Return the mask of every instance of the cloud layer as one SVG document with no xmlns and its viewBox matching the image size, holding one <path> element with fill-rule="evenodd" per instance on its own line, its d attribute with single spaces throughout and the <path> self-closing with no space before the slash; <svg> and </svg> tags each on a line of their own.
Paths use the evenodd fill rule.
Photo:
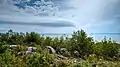
<svg viewBox="0 0 120 67">
<path fill-rule="evenodd" d="M 10 21 L 0 21 L 0 24 L 4 24 L 15 25 L 34 25 L 46 27 L 74 27 L 74 26 L 71 22 L 62 20 L 60 20 L 62 21 L 58 20 L 55 22 L 56 21 L 50 22 L 41 22 L 40 20 L 40 23 L 33 22 L 29 23 L 24 22 Z"/>
<path fill-rule="evenodd" d="M 51 0 L 51 3 L 54 4 L 55 11 L 51 6 L 47 11 L 45 6 L 45 10 L 42 11 L 40 10 L 44 8 L 42 7 L 43 8 L 37 7 L 33 6 L 35 5 L 29 6 L 30 4 L 26 7 L 26 9 L 20 9 L 19 10 L 18 5 L 23 5 L 20 3 L 18 4 L 14 3 L 14 5 L 12 0 L 0 0 L 0 25 L 2 25 L 1 30 L 10 28 L 13 29 L 21 31 L 22 32 L 26 25 L 27 27 L 24 31 L 31 31 L 44 32 L 48 32 L 52 33 L 56 32 L 60 33 L 63 32 L 70 33 L 74 30 L 83 29 L 87 32 L 90 33 L 118 33 L 120 30 L 120 23 L 119 25 L 120 19 L 120 10 L 119 5 L 120 7 L 120 1 L 118 0 Z M 33 3 L 37 1 L 42 1 L 40 0 L 30 0 L 32 1 L 27 0 L 30 2 L 34 1 Z M 119 36 L 117 35 L 118 37 L 110 36 L 117 39 Z M 45 0 L 46 3 L 49 0 Z M 100 37 L 96 38 L 99 39 L 99 38 Z M 26 0 L 22 0 L 24 1 Z"/>
</svg>

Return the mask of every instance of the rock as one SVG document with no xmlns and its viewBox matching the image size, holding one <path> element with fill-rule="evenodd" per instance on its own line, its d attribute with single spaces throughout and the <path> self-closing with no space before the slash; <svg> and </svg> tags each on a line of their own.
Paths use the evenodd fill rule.
<svg viewBox="0 0 120 67">
<path fill-rule="evenodd" d="M 27 51 L 35 52 L 34 51 L 38 48 L 34 47 L 27 47 Z"/>
<path fill-rule="evenodd" d="M 67 57 L 70 57 L 71 53 L 70 55 L 70 51 L 69 53 L 66 48 L 61 48 L 60 50 L 60 54 Z"/>
<path fill-rule="evenodd" d="M 13 49 L 18 47 L 18 45 L 9 45 L 9 49 L 12 50 L 13 50 Z"/>
<path fill-rule="evenodd" d="M 61 48 L 60 51 L 61 55 L 62 54 L 67 52 L 67 49 L 65 48 Z"/>
<path fill-rule="evenodd" d="M 50 46 L 45 46 L 46 50 L 47 48 L 51 54 L 55 54 L 56 53 L 55 49 Z"/>
<path fill-rule="evenodd" d="M 37 52 L 26 51 L 22 51 L 17 53 L 19 55 L 21 55 L 32 54 L 36 53 Z"/>
<path fill-rule="evenodd" d="M 29 51 L 25 51 L 25 54 L 33 54 L 33 52 Z"/>
<path fill-rule="evenodd" d="M 25 55 L 25 51 L 20 51 L 22 52 L 18 52 L 17 55 Z"/>
<path fill-rule="evenodd" d="M 60 59 L 67 59 L 69 58 L 62 56 L 64 55 L 57 55 L 57 58 Z"/>
<path fill-rule="evenodd" d="M 15 48 L 19 46 L 17 45 L 10 45 L 9 47 L 11 48 Z"/>
<path fill-rule="evenodd" d="M 80 55 L 78 51 L 74 51 L 74 56 L 76 57 L 80 57 Z"/>
</svg>

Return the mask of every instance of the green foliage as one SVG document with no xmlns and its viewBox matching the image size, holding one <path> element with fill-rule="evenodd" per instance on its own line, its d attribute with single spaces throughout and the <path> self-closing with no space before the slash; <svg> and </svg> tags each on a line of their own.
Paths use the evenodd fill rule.
<svg viewBox="0 0 120 67">
<path fill-rule="evenodd" d="M 53 67 L 70 67 L 70 65 L 71 65 L 69 61 L 65 60 L 55 60 L 54 64 L 53 62 Z"/>
<path fill-rule="evenodd" d="M 92 67 L 96 66 L 101 67 L 118 67 L 120 66 L 120 62 L 118 61 L 120 58 L 120 44 L 113 41 L 111 39 L 107 40 L 106 38 L 102 41 L 101 42 L 97 42 L 95 43 L 92 37 L 88 37 L 85 31 L 81 30 L 82 31 L 77 31 L 72 34 L 72 37 L 67 37 L 61 36 L 59 39 L 58 37 L 54 38 L 48 37 L 44 37 L 34 32 L 29 33 L 27 32 L 26 34 L 21 32 L 20 33 L 16 32 L 14 32 L 11 30 L 10 30 L 6 33 L 1 33 L 0 36 L 0 67 Z M 37 47 L 36 53 L 32 54 L 20 55 L 16 55 L 18 52 L 27 50 L 27 48 L 25 48 L 29 46 Z M 55 56 L 58 54 L 60 54 L 60 49 L 63 48 L 67 49 L 67 51 L 60 55 L 66 56 L 68 58 L 67 60 L 59 59 Z M 75 60 L 69 60 L 69 58 L 73 58 L 74 56 L 74 51 L 78 51 L 79 52 L 82 59 L 84 59 L 85 60 L 80 60 L 76 62 Z M 41 48 L 45 46 L 50 46 L 54 48 L 56 50 L 57 54 L 49 54 L 49 52 Z M 10 51 L 9 49 L 9 45 L 18 45 L 18 47 L 11 50 L 13 51 Z M 76 58 L 77 59 L 80 57 Z M 110 60 L 112 61 L 109 61 Z"/>
<path fill-rule="evenodd" d="M 0 61 L 0 67 L 51 67 L 49 66 L 53 63 L 55 56 L 47 53 L 46 52 L 38 53 L 33 54 L 24 56 L 15 56 L 15 54 L 13 54 L 10 52 L 6 52 L 2 54 L 0 54 L 0 59 L 1 63 Z"/>
<path fill-rule="evenodd" d="M 15 55 L 11 55 L 11 53 L 10 52 L 6 52 L 2 54 L 0 54 L 0 62 L 1 60 L 0 65 L 2 67 L 12 67 L 13 62 L 14 64 Z"/>
<path fill-rule="evenodd" d="M 49 66 L 53 63 L 54 57 L 54 55 L 51 55 L 47 53 L 44 52 L 40 54 L 38 53 L 30 55 L 26 58 L 29 59 L 27 61 L 28 67 L 51 67 Z"/>
<path fill-rule="evenodd" d="M 114 57 L 118 52 L 119 46 L 115 43 L 110 40 L 107 41 L 106 38 L 101 42 L 99 42 L 92 46 L 93 48 L 93 53 L 98 54 L 96 55 L 100 55 L 106 57 Z"/>
<path fill-rule="evenodd" d="M 64 61 L 60 61 L 58 65 L 58 67 L 69 67 L 69 64 L 68 63 Z"/>
<path fill-rule="evenodd" d="M 34 32 L 29 33 L 27 32 L 25 36 L 25 41 L 23 42 L 29 43 L 27 44 L 34 43 L 39 44 L 40 36 L 40 35 Z"/>
<path fill-rule="evenodd" d="M 8 49 L 8 45 L 6 45 L 0 44 L 0 53 L 6 53 L 4 52 Z"/>
<path fill-rule="evenodd" d="M 76 50 L 80 52 L 80 54 L 85 55 L 91 53 L 91 47 L 93 44 L 94 43 L 92 38 L 91 37 L 87 37 L 87 34 L 82 30 L 80 31 L 74 32 L 72 36 L 72 38 L 70 38 L 68 46 L 67 45 L 68 48 L 71 52 Z"/>
</svg>

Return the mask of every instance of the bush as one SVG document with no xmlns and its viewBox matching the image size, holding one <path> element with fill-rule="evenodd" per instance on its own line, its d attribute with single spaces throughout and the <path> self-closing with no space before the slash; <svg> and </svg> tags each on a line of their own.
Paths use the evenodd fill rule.
<svg viewBox="0 0 120 67">
<path fill-rule="evenodd" d="M 27 63 L 28 67 L 50 67 L 53 63 L 55 57 L 53 57 L 55 56 L 44 52 L 41 53 L 37 53 L 30 55 L 27 56 Z"/>
<path fill-rule="evenodd" d="M 15 55 L 13 55 L 9 52 L 6 51 L 5 53 L 1 54 L 0 55 L 0 59 L 1 63 L 0 61 L 0 66 L 5 67 L 12 67 L 12 66 L 14 63 Z"/>
<path fill-rule="evenodd" d="M 119 47 L 119 46 L 110 40 L 106 41 L 108 40 L 105 39 L 101 42 L 96 43 L 93 47 L 93 53 L 94 53 L 101 56 L 108 57 L 113 57 L 117 54 L 119 50 L 118 51 Z"/>
<path fill-rule="evenodd" d="M 68 43 L 68 47 L 67 45 L 68 50 L 72 51 L 70 52 L 76 51 L 80 51 L 78 52 L 82 55 L 90 54 L 91 52 L 91 48 L 93 47 L 91 47 L 94 43 L 92 38 L 91 37 L 87 37 L 87 34 L 82 30 L 80 31 L 74 32 L 72 36 L 72 37 Z"/>
<path fill-rule="evenodd" d="M 0 53 L 5 53 L 6 50 L 7 52 L 8 46 L 9 45 L 4 45 L 0 44 Z"/>
<path fill-rule="evenodd" d="M 54 67 L 70 67 L 71 64 L 67 61 L 65 60 L 55 60 L 53 66 Z"/>
<path fill-rule="evenodd" d="M 25 36 L 25 41 L 24 42 L 28 43 L 26 44 L 34 43 L 39 44 L 40 36 L 40 35 L 34 32 L 29 33 L 27 32 Z"/>
</svg>

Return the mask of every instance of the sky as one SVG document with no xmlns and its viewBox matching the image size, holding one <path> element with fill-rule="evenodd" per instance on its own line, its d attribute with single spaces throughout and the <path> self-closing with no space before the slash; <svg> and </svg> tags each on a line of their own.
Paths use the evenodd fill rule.
<svg viewBox="0 0 120 67">
<path fill-rule="evenodd" d="M 120 41 L 120 34 L 119 36 L 120 26 L 119 22 L 120 20 L 120 7 L 119 9 L 120 4 L 120 0 L 0 0 L 0 32 L 5 32 L 12 28 L 13 31 L 20 32 L 30 32 L 32 31 L 40 33 L 71 33 L 74 31 L 82 29 L 86 31 L 89 35 L 92 33 L 102 33 L 100 34 L 92 34 L 91 37 L 92 35 L 95 39 L 100 40 L 104 37 L 103 36 L 111 37 L 113 39 L 117 41 Z M 101 34 L 103 33 L 109 33 L 107 34 Z M 113 34 L 110 34 L 111 33 Z M 117 33 L 119 34 L 116 34 Z"/>
</svg>

